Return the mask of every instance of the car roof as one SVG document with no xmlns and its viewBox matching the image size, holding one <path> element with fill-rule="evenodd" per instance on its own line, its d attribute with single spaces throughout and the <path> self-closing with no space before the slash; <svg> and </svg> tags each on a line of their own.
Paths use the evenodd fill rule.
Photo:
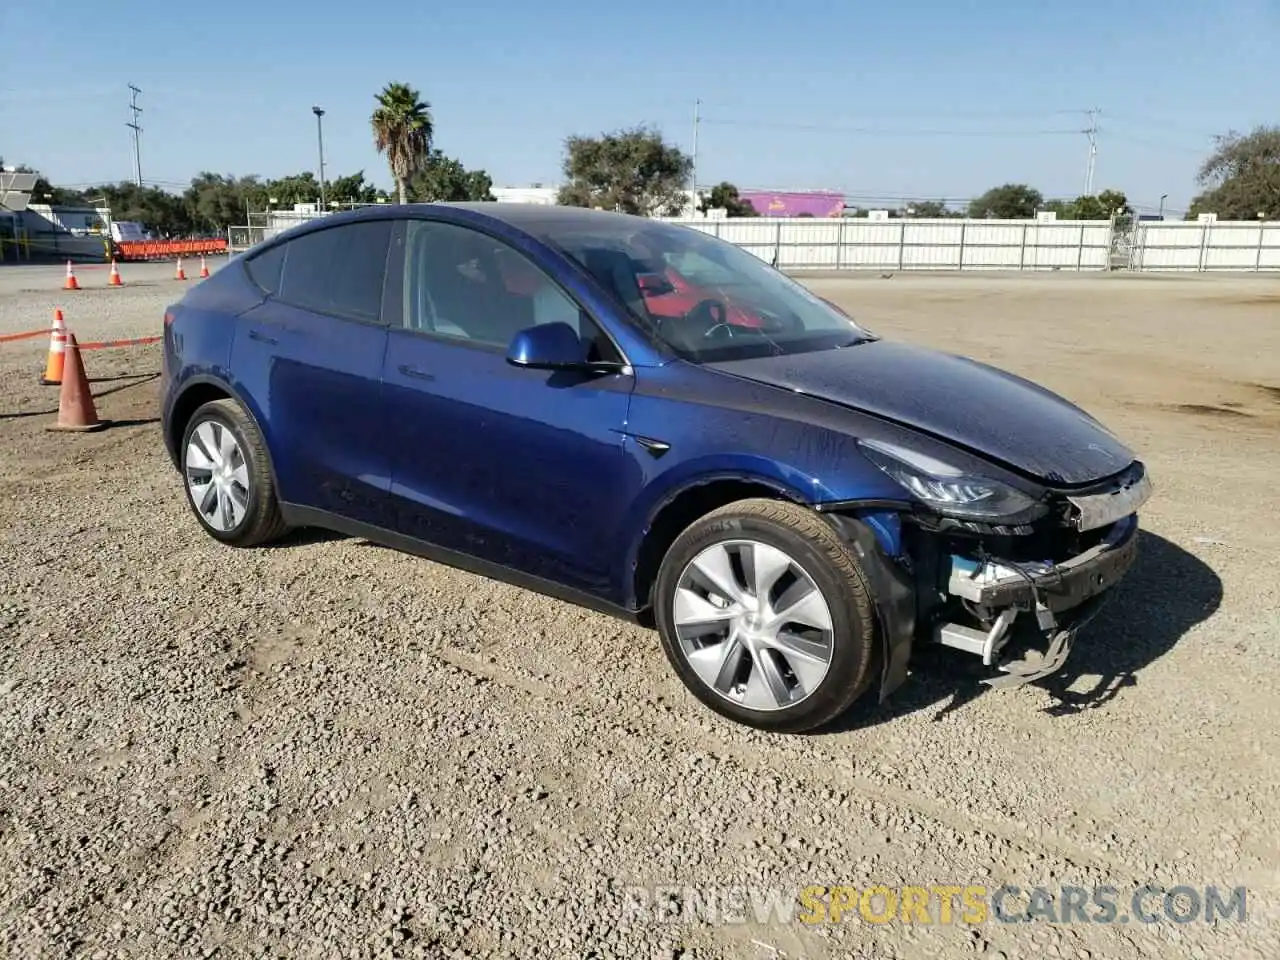
<svg viewBox="0 0 1280 960">
<path fill-rule="evenodd" d="M 477 217 L 508 226 L 541 239 L 548 233 L 566 229 L 590 230 L 594 227 L 635 228 L 653 222 L 644 217 L 601 210 L 570 206 L 484 201 L 395 204 L 378 204 L 330 215 L 322 219 L 330 224 L 388 217 L 399 217 L 445 213 L 446 219 L 466 221 Z M 462 217 L 448 217 L 448 211 L 461 213 Z"/>
</svg>

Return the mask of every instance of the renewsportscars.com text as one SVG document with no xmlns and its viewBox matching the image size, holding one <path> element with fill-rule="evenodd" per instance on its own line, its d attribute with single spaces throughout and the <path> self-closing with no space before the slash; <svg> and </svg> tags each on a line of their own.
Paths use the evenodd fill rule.
<svg viewBox="0 0 1280 960">
<path fill-rule="evenodd" d="M 933 884 L 888 886 L 812 885 L 801 887 L 703 886 L 675 885 L 623 887 L 620 922 L 734 924 L 837 924 L 841 923 L 971 925 L 988 923 L 1125 924 L 1184 923 L 1247 919 L 1246 888 L 1208 885 L 1144 886 L 1126 890 L 1111 886 L 1002 886 Z"/>
</svg>

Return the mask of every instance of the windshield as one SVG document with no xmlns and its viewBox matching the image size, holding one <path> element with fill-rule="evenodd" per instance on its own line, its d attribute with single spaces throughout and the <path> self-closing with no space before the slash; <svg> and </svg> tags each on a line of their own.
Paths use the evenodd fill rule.
<svg viewBox="0 0 1280 960">
<path fill-rule="evenodd" d="M 744 249 L 691 228 L 651 221 L 617 218 L 584 225 L 550 225 L 541 232 L 544 239 L 578 262 L 621 301 L 639 321 L 682 357 L 693 362 L 704 363 L 839 348 L 874 338 L 826 301 Z"/>
</svg>

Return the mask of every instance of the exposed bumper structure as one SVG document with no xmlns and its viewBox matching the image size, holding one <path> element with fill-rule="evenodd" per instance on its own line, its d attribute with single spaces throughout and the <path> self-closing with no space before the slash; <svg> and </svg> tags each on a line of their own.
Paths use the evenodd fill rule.
<svg viewBox="0 0 1280 960">
<path fill-rule="evenodd" d="M 1114 523 L 1099 544 L 1063 563 L 1011 563 L 989 558 L 980 561 L 951 555 L 947 593 L 964 601 L 990 626 L 985 631 L 951 622 L 936 624 L 933 638 L 943 645 L 980 656 L 986 665 L 998 667 L 1005 675 L 983 681 L 994 687 L 1020 686 L 1056 672 L 1065 663 L 1079 629 L 1097 612 L 1106 591 L 1126 573 L 1136 559 L 1138 543 L 1138 515 L 1132 514 Z M 1034 614 L 1037 628 L 1048 646 L 1042 651 L 1030 650 L 1022 660 L 1002 660 L 1001 655 L 1012 636 L 1011 629 L 1020 614 Z"/>
</svg>

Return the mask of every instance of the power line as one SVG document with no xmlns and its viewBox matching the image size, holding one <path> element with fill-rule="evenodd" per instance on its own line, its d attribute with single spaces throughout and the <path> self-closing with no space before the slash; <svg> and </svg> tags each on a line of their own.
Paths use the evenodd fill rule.
<svg viewBox="0 0 1280 960">
<path fill-rule="evenodd" d="M 968 119 L 1043 119 L 1048 117 L 1076 116 L 1089 113 L 1087 109 L 1044 109 L 1032 111 L 995 110 L 977 111 L 966 111 L 946 110 L 935 112 L 916 112 L 893 109 L 880 113 L 859 113 L 858 120 L 910 120 L 933 119 L 963 120 Z M 710 102 L 704 99 L 700 102 L 704 108 L 733 110 L 742 107 L 741 103 Z"/>
<path fill-rule="evenodd" d="M 133 131 L 133 137 L 136 183 L 140 188 L 142 185 L 142 177 L 140 161 L 140 135 L 142 129 L 138 122 L 139 116 L 142 110 L 137 104 L 137 96 L 142 92 L 140 88 L 131 83 L 127 86 L 131 92 L 130 110 L 132 111 L 132 122 L 125 125 Z"/>
<path fill-rule="evenodd" d="M 1126 133 L 1117 133 L 1107 128 L 1111 136 L 1127 142 L 1153 148 L 1162 151 L 1172 151 L 1203 157 L 1207 156 L 1212 150 L 1211 145 L 1193 147 L 1186 143 L 1176 143 L 1165 139 L 1136 136 Z"/>
<path fill-rule="evenodd" d="M 1080 130 L 1067 128 L 983 130 L 859 127 L 828 124 L 811 124 L 733 119 L 721 119 L 702 117 L 700 123 L 721 126 L 744 127 L 801 131 L 862 134 L 884 136 L 952 136 L 1008 137 L 1078 135 Z"/>
</svg>

